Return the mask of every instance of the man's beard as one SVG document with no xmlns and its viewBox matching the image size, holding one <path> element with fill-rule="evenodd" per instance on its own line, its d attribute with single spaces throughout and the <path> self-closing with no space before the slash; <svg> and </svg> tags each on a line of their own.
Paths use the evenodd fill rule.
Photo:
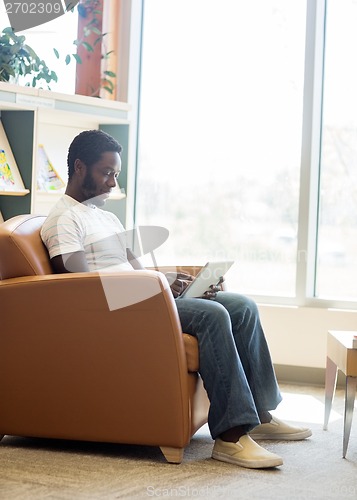
<svg viewBox="0 0 357 500">
<path fill-rule="evenodd" d="M 90 172 L 87 172 L 85 178 L 83 182 L 83 191 L 85 192 L 86 196 L 86 201 L 91 203 L 94 205 L 98 206 L 102 206 L 105 204 L 105 200 L 99 195 L 96 195 L 96 190 L 97 188 L 95 182 L 94 182 Z"/>
</svg>

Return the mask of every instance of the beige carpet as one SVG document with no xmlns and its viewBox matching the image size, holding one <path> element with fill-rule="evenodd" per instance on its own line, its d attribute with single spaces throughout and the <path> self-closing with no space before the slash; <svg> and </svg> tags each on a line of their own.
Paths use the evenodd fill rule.
<svg viewBox="0 0 357 500">
<path fill-rule="evenodd" d="M 337 391 L 328 431 L 322 431 L 324 394 L 322 388 L 317 388 L 281 385 L 285 399 L 276 412 L 277 416 L 308 425 L 313 429 L 313 437 L 303 442 L 289 442 L 263 443 L 268 449 L 281 455 L 284 460 L 284 466 L 271 470 L 249 470 L 211 460 L 212 441 L 206 426 L 197 433 L 186 450 L 183 463 L 179 465 L 171 465 L 166 463 L 159 449 L 151 447 L 89 443 L 22 438 L 6 436 L 0 444 L 0 500 L 17 499 L 25 500 L 56 499 L 177 498 L 275 499 L 303 500 L 324 499 L 357 499 L 357 411 L 353 424 L 347 458 L 342 460 L 343 402 L 343 391 Z"/>
</svg>

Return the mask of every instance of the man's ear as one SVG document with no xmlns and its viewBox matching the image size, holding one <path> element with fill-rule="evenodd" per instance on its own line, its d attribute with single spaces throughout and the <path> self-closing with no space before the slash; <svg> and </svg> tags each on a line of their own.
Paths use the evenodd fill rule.
<svg viewBox="0 0 357 500">
<path fill-rule="evenodd" d="M 86 167 L 84 163 L 79 159 L 76 159 L 74 163 L 74 172 L 80 176 L 84 176 L 86 173 Z"/>
</svg>

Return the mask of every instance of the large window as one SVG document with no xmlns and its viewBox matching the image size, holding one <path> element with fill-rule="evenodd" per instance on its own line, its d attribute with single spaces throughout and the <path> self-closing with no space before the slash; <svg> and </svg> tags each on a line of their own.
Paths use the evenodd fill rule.
<svg viewBox="0 0 357 500">
<path fill-rule="evenodd" d="M 166 226 L 170 232 L 169 240 L 154 252 L 158 264 L 203 263 L 210 259 L 233 258 L 237 263 L 228 275 L 229 288 L 270 301 L 278 301 L 293 304 L 315 304 L 354 307 L 357 300 L 357 73 L 355 61 L 357 56 L 357 1 L 352 0 L 145 0 L 143 13 L 141 84 L 138 136 L 136 223 Z"/>
<path fill-rule="evenodd" d="M 228 277 L 230 288 L 253 294 L 295 296 L 303 103 L 306 0 L 145 0 L 144 12 L 137 197 L 137 223 L 165 226 L 171 232 L 168 241 L 155 252 L 159 264 L 204 263 L 208 260 L 232 258 L 237 262 Z"/>
</svg>

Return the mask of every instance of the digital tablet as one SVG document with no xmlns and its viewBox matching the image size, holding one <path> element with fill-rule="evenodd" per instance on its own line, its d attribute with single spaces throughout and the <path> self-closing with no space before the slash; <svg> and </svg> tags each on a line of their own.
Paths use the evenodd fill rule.
<svg viewBox="0 0 357 500">
<path fill-rule="evenodd" d="M 200 297 L 208 290 L 211 285 L 216 285 L 219 281 L 220 277 L 224 276 L 230 267 L 233 265 L 234 261 L 221 261 L 219 262 L 207 262 L 206 264 L 200 271 L 195 278 L 187 287 L 179 297 L 180 298 L 189 298 Z"/>
</svg>

